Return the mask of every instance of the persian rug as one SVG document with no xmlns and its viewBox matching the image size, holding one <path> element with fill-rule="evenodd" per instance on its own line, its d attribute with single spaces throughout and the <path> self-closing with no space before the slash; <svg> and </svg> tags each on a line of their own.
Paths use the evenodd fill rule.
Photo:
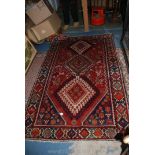
<svg viewBox="0 0 155 155">
<path fill-rule="evenodd" d="M 128 99 L 125 87 L 123 75 L 121 70 L 112 36 L 111 34 L 103 34 L 105 35 L 76 37 L 69 37 L 61 40 L 55 39 L 52 44 L 41 67 L 36 81 L 31 92 L 26 109 L 25 124 L 26 122 L 26 139 L 37 140 L 100 140 L 98 139 L 107 140 L 113 140 L 116 134 L 125 130 L 129 123 L 128 118 Z"/>
</svg>

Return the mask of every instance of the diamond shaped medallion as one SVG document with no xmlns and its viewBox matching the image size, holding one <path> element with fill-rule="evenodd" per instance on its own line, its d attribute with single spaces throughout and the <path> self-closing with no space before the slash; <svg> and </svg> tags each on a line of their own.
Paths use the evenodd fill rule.
<svg viewBox="0 0 155 155">
<path fill-rule="evenodd" d="M 78 55 L 76 56 L 66 63 L 66 67 L 68 68 L 73 72 L 77 74 L 78 74 L 87 69 L 88 69 L 88 68 L 92 63 L 90 60 L 85 57 L 81 55 Z"/>
<path fill-rule="evenodd" d="M 96 93 L 94 89 L 85 81 L 81 78 L 79 77 L 77 77 L 73 79 L 57 92 L 57 94 L 63 103 L 68 109 L 73 116 L 76 116 L 87 103 L 94 97 Z"/>
<path fill-rule="evenodd" d="M 81 54 L 85 51 L 89 49 L 92 45 L 85 41 L 80 40 L 78 41 L 77 42 L 72 44 L 70 47 L 71 49 L 75 51 L 79 54 Z"/>
</svg>

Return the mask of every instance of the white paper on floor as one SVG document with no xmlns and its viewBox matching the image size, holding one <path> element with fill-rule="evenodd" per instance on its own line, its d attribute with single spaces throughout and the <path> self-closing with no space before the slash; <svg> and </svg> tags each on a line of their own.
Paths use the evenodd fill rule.
<svg viewBox="0 0 155 155">
<path fill-rule="evenodd" d="M 113 141 L 80 141 L 76 142 L 72 142 L 74 143 L 70 146 L 69 150 L 70 148 L 70 154 L 68 155 L 120 155 L 121 151 L 121 142 Z"/>
</svg>

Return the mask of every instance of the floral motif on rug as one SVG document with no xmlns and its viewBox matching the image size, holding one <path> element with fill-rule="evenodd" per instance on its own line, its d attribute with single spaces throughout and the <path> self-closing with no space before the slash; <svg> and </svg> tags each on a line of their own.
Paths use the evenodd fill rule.
<svg viewBox="0 0 155 155">
<path fill-rule="evenodd" d="M 26 139 L 45 140 L 94 140 L 100 139 L 107 140 L 114 139 L 115 135 L 128 127 L 128 100 L 125 88 L 123 75 L 121 70 L 112 36 L 111 34 L 103 34 L 105 35 L 93 36 L 73 37 L 69 37 L 64 40 L 55 40 L 52 44 L 42 65 L 36 81 L 33 87 L 26 109 L 26 131 Z"/>
</svg>

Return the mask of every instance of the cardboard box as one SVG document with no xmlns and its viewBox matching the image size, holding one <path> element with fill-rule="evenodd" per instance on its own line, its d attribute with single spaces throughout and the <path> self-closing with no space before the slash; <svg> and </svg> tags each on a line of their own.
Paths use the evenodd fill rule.
<svg viewBox="0 0 155 155">
<path fill-rule="evenodd" d="M 49 3 L 47 2 L 49 1 L 43 0 L 40 1 L 33 6 L 29 9 L 26 11 L 26 13 L 35 25 L 39 24 L 47 18 L 51 16 L 53 12 L 53 10 Z"/>
<path fill-rule="evenodd" d="M 50 36 L 57 33 L 59 30 L 61 26 L 61 21 L 60 19 L 56 13 L 55 11 L 51 16 L 41 23 L 35 26 L 31 27 L 28 31 L 28 36 L 32 41 L 36 42 L 40 42 L 40 41 L 45 39 Z"/>
</svg>

